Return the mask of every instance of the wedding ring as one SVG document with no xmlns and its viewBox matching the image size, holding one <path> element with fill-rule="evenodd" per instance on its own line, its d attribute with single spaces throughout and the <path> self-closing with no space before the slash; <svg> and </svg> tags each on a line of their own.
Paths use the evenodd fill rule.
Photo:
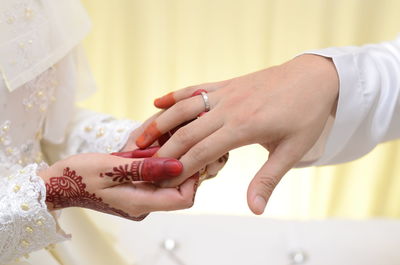
<svg viewBox="0 0 400 265">
<path fill-rule="evenodd" d="M 205 108 L 205 112 L 211 111 L 210 110 L 210 105 L 208 96 L 206 92 L 201 92 L 200 94 L 202 97 L 204 102 Z"/>
</svg>

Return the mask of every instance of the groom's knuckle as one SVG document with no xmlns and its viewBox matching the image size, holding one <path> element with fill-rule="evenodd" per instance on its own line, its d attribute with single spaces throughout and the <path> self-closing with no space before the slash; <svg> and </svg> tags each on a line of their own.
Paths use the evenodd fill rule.
<svg viewBox="0 0 400 265">
<path fill-rule="evenodd" d="M 266 193 L 267 195 L 272 194 L 273 191 L 278 184 L 278 180 L 274 177 L 269 175 L 264 175 L 259 177 L 259 182 L 262 188 Z"/>
<path fill-rule="evenodd" d="M 189 153 L 189 157 L 191 160 L 196 162 L 196 164 L 204 165 L 207 161 L 206 160 L 206 154 L 207 150 L 206 150 L 205 146 L 201 145 L 197 145 L 191 149 Z"/>
<path fill-rule="evenodd" d="M 189 107 L 188 106 L 185 102 L 186 101 L 180 101 L 176 103 L 172 108 L 174 112 L 180 114 L 180 115 L 188 112 L 189 111 Z"/>
<path fill-rule="evenodd" d="M 176 140 L 179 143 L 184 146 L 188 145 L 190 144 L 192 140 L 192 135 L 191 137 L 190 133 L 187 128 L 183 127 L 176 131 L 176 132 L 173 136 Z"/>
</svg>

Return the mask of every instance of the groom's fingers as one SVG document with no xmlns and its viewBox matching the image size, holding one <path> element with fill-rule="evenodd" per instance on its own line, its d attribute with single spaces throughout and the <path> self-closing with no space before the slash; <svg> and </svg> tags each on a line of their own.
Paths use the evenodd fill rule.
<svg viewBox="0 0 400 265">
<path fill-rule="evenodd" d="M 222 122 L 218 120 L 218 116 L 215 112 L 211 112 L 193 121 L 177 130 L 170 138 L 157 152 L 156 157 L 164 157 L 179 158 L 183 156 L 189 149 L 202 140 L 212 134 L 216 131 L 221 128 Z"/>
<path fill-rule="evenodd" d="M 164 180 L 173 178 L 178 176 L 182 173 L 183 169 L 183 165 L 179 160 L 167 158 L 147 158 L 143 159 L 130 160 L 126 159 L 124 164 L 120 164 L 105 172 L 101 172 L 99 176 L 107 181 L 110 181 L 114 184 L 118 184 L 130 182 L 135 181 L 139 181 L 156 182 Z"/>
<path fill-rule="evenodd" d="M 296 146 L 291 142 L 286 141 L 279 144 L 272 153 L 270 153 L 268 160 L 261 168 L 251 182 L 248 188 L 247 197 L 249 207 L 254 214 L 262 214 L 271 195 L 282 178 L 301 158 L 301 153 L 296 151 Z"/>
<path fill-rule="evenodd" d="M 174 105 L 163 113 L 155 120 L 147 126 L 143 133 L 140 135 L 136 141 L 137 146 L 141 148 L 145 148 L 152 144 L 154 141 L 164 134 L 176 127 L 188 121 L 195 119 L 199 114 L 205 110 L 204 102 L 201 96 L 195 96 L 184 100 Z M 209 102 L 212 109 L 215 105 L 215 99 L 212 94 L 209 94 Z"/>
<path fill-rule="evenodd" d="M 149 183 L 144 183 L 124 184 L 113 187 L 109 189 L 103 190 L 103 196 L 115 202 L 113 207 L 120 209 L 122 209 L 131 216 L 137 217 L 150 212 L 159 211 L 169 211 L 189 208 L 193 205 L 198 179 L 191 178 L 181 185 L 179 189 L 175 188 L 159 188 Z"/>
<path fill-rule="evenodd" d="M 170 107 L 176 103 L 184 99 L 191 97 L 196 90 L 202 89 L 208 92 L 212 92 L 220 88 L 225 86 L 230 83 L 230 80 L 226 80 L 224 81 L 209 83 L 207 83 L 199 85 L 187 87 L 176 91 L 175 92 L 171 92 L 159 98 L 155 99 L 154 104 L 157 108 L 165 109 Z"/>
<path fill-rule="evenodd" d="M 217 160 L 229 151 L 237 147 L 235 140 L 229 136 L 233 134 L 229 130 L 222 128 L 211 135 L 207 137 L 195 145 L 183 155 L 180 159 L 183 165 L 183 170 L 182 174 L 175 178 L 164 181 L 161 184 L 162 187 L 173 187 L 178 185 L 187 179 L 202 168 L 211 163 Z"/>
</svg>

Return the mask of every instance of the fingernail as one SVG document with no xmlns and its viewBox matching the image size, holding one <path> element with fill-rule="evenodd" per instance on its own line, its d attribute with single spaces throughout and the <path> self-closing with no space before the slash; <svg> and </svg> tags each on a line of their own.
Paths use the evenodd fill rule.
<svg viewBox="0 0 400 265">
<path fill-rule="evenodd" d="M 183 166 L 181 162 L 177 160 L 168 160 L 164 162 L 164 167 L 165 173 L 172 177 L 178 176 L 182 172 Z"/>
<path fill-rule="evenodd" d="M 254 200 L 255 212 L 257 214 L 262 214 L 264 212 L 266 205 L 266 201 L 262 196 L 258 195 L 257 195 Z"/>
</svg>

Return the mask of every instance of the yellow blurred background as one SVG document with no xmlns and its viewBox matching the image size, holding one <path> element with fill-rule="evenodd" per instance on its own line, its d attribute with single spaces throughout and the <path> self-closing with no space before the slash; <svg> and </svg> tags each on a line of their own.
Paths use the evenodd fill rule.
<svg viewBox="0 0 400 265">
<path fill-rule="evenodd" d="M 167 92 L 191 85 L 231 78 L 284 62 L 304 51 L 332 46 L 355 45 L 394 39 L 400 31 L 400 1 L 396 0 L 190 0 L 99 0 L 93 1 L 83 0 L 93 22 L 93 30 L 85 42 L 86 51 L 99 89 L 93 97 L 81 104 L 85 107 L 114 115 L 143 121 L 157 110 L 152 105 L 153 99 Z M 313 218 L 336 217 L 364 218 L 381 216 L 400 217 L 400 170 L 399 141 L 380 146 L 364 158 L 345 165 L 292 170 L 284 179 L 273 196 L 264 216 L 271 217 L 305 219 Z M 203 184 L 199 191 L 195 206 L 187 213 L 250 214 L 246 202 L 247 184 L 268 156 L 265 150 L 257 146 L 250 146 L 233 151 L 227 165 L 218 178 Z"/>
</svg>

